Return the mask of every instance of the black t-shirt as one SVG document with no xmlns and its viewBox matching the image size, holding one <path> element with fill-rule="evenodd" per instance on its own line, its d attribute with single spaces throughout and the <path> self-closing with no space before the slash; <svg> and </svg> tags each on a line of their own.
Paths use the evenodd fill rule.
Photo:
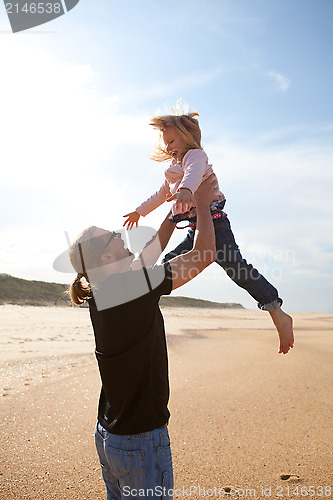
<svg viewBox="0 0 333 500">
<path fill-rule="evenodd" d="M 114 275 L 107 279 L 89 301 L 90 315 L 95 336 L 96 352 L 102 383 L 98 413 L 98 420 L 110 433 L 124 435 L 147 432 L 165 425 L 168 421 L 170 414 L 167 407 L 169 396 L 168 363 L 163 316 L 158 305 L 161 295 L 170 294 L 172 287 L 171 266 L 167 263 L 161 266 Z M 110 304 L 116 303 L 119 296 L 123 297 L 122 303 L 108 307 L 106 298 L 111 297 Z M 144 278 L 146 289 L 137 286 Z M 129 298 L 128 302 L 123 301 L 125 296 Z"/>
</svg>

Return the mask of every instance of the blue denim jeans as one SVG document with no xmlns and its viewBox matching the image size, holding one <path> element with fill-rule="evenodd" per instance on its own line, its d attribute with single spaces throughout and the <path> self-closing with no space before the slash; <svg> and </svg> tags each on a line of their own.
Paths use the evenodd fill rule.
<svg viewBox="0 0 333 500">
<path fill-rule="evenodd" d="M 278 296 L 278 291 L 250 264 L 243 258 L 236 243 L 228 218 L 225 214 L 224 216 L 213 220 L 215 231 L 217 257 L 215 262 L 220 265 L 231 279 L 239 286 L 247 291 L 257 302 L 260 309 L 272 311 L 282 305 L 282 300 Z M 187 234 L 186 238 L 172 251 L 164 256 L 163 263 L 170 260 L 175 257 L 192 249 L 194 241 L 195 229 L 190 229 Z"/>
<path fill-rule="evenodd" d="M 106 485 L 107 500 L 119 500 L 141 498 L 173 500 L 173 469 L 169 435 L 167 427 L 139 434 L 129 435 L 116 435 L 110 433 L 98 422 L 95 431 L 95 442 L 102 470 L 102 474 Z"/>
</svg>

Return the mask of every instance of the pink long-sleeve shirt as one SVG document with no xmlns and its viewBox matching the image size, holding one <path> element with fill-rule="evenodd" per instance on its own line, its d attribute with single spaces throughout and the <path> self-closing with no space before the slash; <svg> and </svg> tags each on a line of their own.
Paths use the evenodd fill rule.
<svg viewBox="0 0 333 500">
<path fill-rule="evenodd" d="M 199 149 L 190 149 L 185 155 L 180 164 L 174 159 L 165 171 L 165 180 L 161 187 L 151 196 L 138 207 L 137 206 L 136 211 L 140 216 L 145 216 L 161 205 L 171 196 L 178 192 L 180 188 L 189 188 L 194 195 L 201 182 L 213 173 L 212 165 L 208 164 L 208 158 L 205 152 Z M 181 211 L 175 211 L 173 203 L 172 210 L 172 214 L 175 215 Z M 224 197 L 220 191 L 218 195 Z"/>
</svg>

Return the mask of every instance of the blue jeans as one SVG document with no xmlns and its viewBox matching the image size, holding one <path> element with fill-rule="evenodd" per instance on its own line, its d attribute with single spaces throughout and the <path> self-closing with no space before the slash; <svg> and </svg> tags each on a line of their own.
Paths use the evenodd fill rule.
<svg viewBox="0 0 333 500">
<path fill-rule="evenodd" d="M 106 485 L 107 500 L 113 499 L 118 500 L 141 498 L 173 500 L 173 469 L 169 435 L 167 427 L 139 434 L 129 435 L 116 435 L 110 433 L 98 422 L 95 431 L 95 442 L 102 470 L 102 474 Z"/>
<path fill-rule="evenodd" d="M 247 291 L 258 303 L 258 307 L 263 310 L 272 311 L 282 305 L 282 300 L 278 296 L 278 291 L 250 264 L 243 258 L 235 241 L 228 218 L 225 216 L 213 220 L 215 230 L 216 246 L 216 261 L 225 271 L 230 278 L 239 286 Z M 172 251 L 164 256 L 163 263 L 181 254 L 186 253 L 192 249 L 194 242 L 195 229 L 190 229 L 185 239 Z"/>
</svg>

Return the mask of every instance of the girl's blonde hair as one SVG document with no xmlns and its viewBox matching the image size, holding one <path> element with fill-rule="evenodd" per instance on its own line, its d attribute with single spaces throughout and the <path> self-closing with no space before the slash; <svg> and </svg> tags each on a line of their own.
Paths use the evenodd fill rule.
<svg viewBox="0 0 333 500">
<path fill-rule="evenodd" d="M 72 302 L 77 305 L 81 305 L 88 299 L 91 289 L 88 278 L 87 270 L 94 269 L 99 266 L 100 260 L 104 247 L 104 240 L 100 237 L 95 237 L 94 232 L 97 226 L 90 226 L 81 233 L 72 244 L 69 250 L 69 255 L 71 263 L 75 270 L 78 274 L 69 287 L 69 295 Z"/>
<path fill-rule="evenodd" d="M 198 118 L 199 114 L 195 112 L 184 114 L 161 115 L 151 118 L 150 125 L 161 132 L 165 131 L 170 126 L 174 126 L 186 144 L 184 151 L 181 152 L 177 161 L 180 163 L 187 152 L 191 149 L 202 149 L 201 144 L 201 131 L 199 125 Z M 160 144 L 155 149 L 151 158 L 156 161 L 163 161 L 173 159 L 172 155 L 168 153 L 161 136 L 160 137 Z"/>
</svg>

